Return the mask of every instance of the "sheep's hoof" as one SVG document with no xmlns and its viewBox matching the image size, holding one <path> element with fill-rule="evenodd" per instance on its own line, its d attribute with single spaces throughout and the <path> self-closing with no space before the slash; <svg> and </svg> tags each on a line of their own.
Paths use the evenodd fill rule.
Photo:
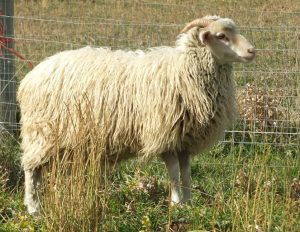
<svg viewBox="0 0 300 232">
<path fill-rule="evenodd" d="M 28 211 L 30 215 L 36 218 L 39 218 L 41 215 L 40 211 L 36 211 L 30 212 Z"/>
<path fill-rule="evenodd" d="M 182 200 L 179 202 L 177 202 L 171 201 L 170 204 L 171 207 L 182 208 L 187 205 L 191 205 L 192 203 L 191 199 L 187 199 L 189 200 Z"/>
<path fill-rule="evenodd" d="M 176 207 L 180 206 L 182 202 L 178 201 L 172 201 L 171 199 L 170 204 L 171 207 Z"/>
<path fill-rule="evenodd" d="M 192 200 L 189 198 L 185 199 L 182 199 L 181 204 L 186 205 L 191 205 L 192 204 Z"/>
<path fill-rule="evenodd" d="M 39 206 L 33 206 L 27 205 L 27 210 L 30 215 L 34 217 L 39 217 L 41 214 Z"/>
</svg>

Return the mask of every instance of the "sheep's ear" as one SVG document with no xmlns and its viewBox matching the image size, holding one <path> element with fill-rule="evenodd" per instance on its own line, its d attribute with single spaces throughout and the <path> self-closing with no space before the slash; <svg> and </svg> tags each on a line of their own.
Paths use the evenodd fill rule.
<svg viewBox="0 0 300 232">
<path fill-rule="evenodd" d="M 209 37 L 210 33 L 209 31 L 201 31 L 199 35 L 199 38 L 202 45 L 206 45 L 208 40 L 208 35 Z"/>
</svg>

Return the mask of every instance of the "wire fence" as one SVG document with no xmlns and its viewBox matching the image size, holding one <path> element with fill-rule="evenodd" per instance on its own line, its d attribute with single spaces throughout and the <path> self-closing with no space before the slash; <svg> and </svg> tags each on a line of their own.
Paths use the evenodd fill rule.
<svg viewBox="0 0 300 232">
<path fill-rule="evenodd" d="M 223 139 L 224 143 L 250 144 L 280 146 L 292 146 L 298 149 L 300 145 L 300 72 L 299 66 L 300 48 L 300 4 L 295 1 L 278 1 L 277 8 L 267 5 L 262 7 L 257 3 L 250 1 L 241 6 L 237 1 L 178 1 L 174 0 L 153 2 L 132 0 L 124 1 L 107 0 L 95 1 L 58 1 L 31 1 L 20 0 L 15 2 L 15 15 L 2 14 L 1 18 L 4 23 L 10 20 L 14 21 L 14 35 L 0 35 L 0 38 L 9 38 L 14 39 L 14 50 L 27 59 L 35 65 L 45 58 L 59 51 L 70 49 L 74 49 L 88 45 L 95 46 L 108 46 L 114 49 L 145 49 L 152 46 L 173 45 L 180 30 L 186 23 L 197 17 L 208 14 L 217 14 L 234 19 L 240 27 L 241 33 L 255 44 L 258 54 L 255 62 L 247 65 L 235 64 L 234 69 L 234 75 L 236 86 L 238 109 L 240 115 L 239 119 L 231 129 L 226 131 Z M 1 78 L 0 96 L 6 93 L 7 97 L 1 97 L 0 106 L 2 113 L 0 120 L 0 128 L 4 128 L 11 133 L 19 130 L 17 105 L 15 101 L 16 87 L 18 83 L 30 69 L 30 64 L 14 55 L 2 55 L 0 59 L 1 63 L 1 76 L 7 73 L 12 73 L 11 78 Z M 14 68 L 7 68 L 7 62 L 15 63 Z M 4 108 L 5 105 L 14 106 Z"/>
</svg>

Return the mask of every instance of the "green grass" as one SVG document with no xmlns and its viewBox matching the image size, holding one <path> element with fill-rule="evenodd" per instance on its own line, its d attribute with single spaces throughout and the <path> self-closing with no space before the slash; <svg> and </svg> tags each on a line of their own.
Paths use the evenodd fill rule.
<svg viewBox="0 0 300 232">
<path fill-rule="evenodd" d="M 0 213 L 2 220 L 0 226 L 0 231 L 149 231 L 165 231 L 167 227 L 177 231 L 200 230 L 198 231 L 298 231 L 300 227 L 299 212 L 300 200 L 299 167 L 300 161 L 298 149 L 280 150 L 265 146 L 261 147 L 233 146 L 224 144 L 217 146 L 211 151 L 197 157 L 193 160 L 192 169 L 193 187 L 192 185 L 193 198 L 191 204 L 169 207 L 169 198 L 168 179 L 163 163 L 159 160 L 154 160 L 148 164 L 142 164 L 135 160 L 124 162 L 119 167 L 104 178 L 99 178 L 98 173 L 103 177 L 106 172 L 99 168 L 97 156 L 94 152 L 90 159 L 75 160 L 71 156 L 61 164 L 54 161 L 50 166 L 50 175 L 44 168 L 44 181 L 42 193 L 44 199 L 42 203 L 45 217 L 37 220 L 27 215 L 22 204 L 22 190 L 8 190 L 1 193 Z M 54 175 L 56 179 L 56 191 L 50 191 L 50 178 Z M 56 165 L 56 172 L 52 165 Z"/>
<path fill-rule="evenodd" d="M 153 160 L 146 164 L 133 160 L 121 163 L 120 167 L 109 173 L 99 167 L 95 149 L 87 159 L 70 159 L 58 164 L 55 159 L 43 171 L 43 187 L 41 191 L 44 217 L 35 219 L 26 214 L 23 204 L 23 178 L 20 165 L 20 150 L 18 141 L 10 137 L 0 141 L 0 232 L 39 231 L 205 231 L 269 231 L 296 232 L 300 231 L 300 171 L 299 136 L 246 133 L 226 134 L 226 141 L 248 142 L 244 144 L 220 144 L 209 152 L 195 157 L 192 164 L 193 198 L 190 205 L 170 207 L 168 177 L 163 163 L 159 160 Z M 299 110 L 295 107 L 296 90 L 299 86 L 299 37 L 299 16 L 296 12 L 300 12 L 300 4 L 295 0 L 251 1 L 179 1 L 175 0 L 142 2 L 138 1 L 49 1 L 17 0 L 15 26 L 17 42 L 16 49 L 36 64 L 46 57 L 62 50 L 76 48 L 86 45 L 101 46 L 111 46 L 115 48 L 145 48 L 150 46 L 173 45 L 177 34 L 185 23 L 196 17 L 208 14 L 218 14 L 232 18 L 240 25 L 245 26 L 241 30 L 244 35 L 252 41 L 259 50 L 257 60 L 253 63 L 246 66 L 236 64 L 235 69 L 235 78 L 239 94 L 248 82 L 263 87 L 267 95 L 270 90 L 283 89 L 283 99 L 277 108 L 283 111 L 281 120 L 287 120 L 280 128 L 268 128 L 269 132 L 273 131 L 299 133 Z M 260 125 L 238 121 L 235 130 L 256 132 Z M 29 70 L 24 62 L 17 61 L 16 76 L 19 81 Z M 283 146 L 261 145 L 247 144 L 253 142 L 283 143 Z M 56 180 L 56 191 L 53 187 L 53 180 Z M 288 146 L 290 142 L 299 146 Z"/>
<path fill-rule="evenodd" d="M 194 160 L 192 168 L 193 184 L 193 192 L 194 196 L 191 205 L 169 208 L 165 198 L 168 194 L 166 173 L 161 163 L 157 162 L 146 168 L 142 168 L 142 175 L 139 167 L 129 173 L 122 172 L 123 181 L 116 183 L 114 192 L 118 195 L 118 204 L 114 197 L 112 205 L 116 205 L 116 210 L 112 210 L 110 215 L 122 219 L 114 225 L 112 221 L 106 222 L 117 231 L 136 231 L 141 229 L 141 221 L 143 217 L 149 216 L 153 231 L 164 231 L 163 226 L 169 224 L 175 226 L 177 224 L 190 230 L 225 231 L 254 231 L 255 222 L 264 231 L 286 231 L 297 231 L 300 225 L 297 221 L 297 208 L 298 200 L 290 198 L 290 186 L 293 178 L 299 177 L 299 167 L 286 168 L 282 157 L 273 156 L 269 153 L 263 154 L 253 154 L 249 157 L 242 157 L 237 154 L 231 154 L 224 157 L 219 152 L 215 151 L 198 157 Z M 149 180 L 156 189 L 138 188 L 144 180 Z M 290 162 L 299 162 L 290 157 Z"/>
</svg>

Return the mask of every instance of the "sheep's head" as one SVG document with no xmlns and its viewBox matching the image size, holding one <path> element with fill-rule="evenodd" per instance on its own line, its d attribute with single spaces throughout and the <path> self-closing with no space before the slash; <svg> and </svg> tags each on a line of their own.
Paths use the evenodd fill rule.
<svg viewBox="0 0 300 232">
<path fill-rule="evenodd" d="M 201 46 L 206 46 L 220 63 L 243 62 L 249 62 L 253 60 L 255 56 L 255 49 L 246 38 L 239 34 L 235 24 L 231 19 L 227 18 L 221 18 L 217 16 L 206 16 L 206 17 L 197 19 L 187 24 L 185 28 L 180 33 L 188 33 L 192 29 L 196 27 L 198 30 L 197 39 Z"/>
</svg>

